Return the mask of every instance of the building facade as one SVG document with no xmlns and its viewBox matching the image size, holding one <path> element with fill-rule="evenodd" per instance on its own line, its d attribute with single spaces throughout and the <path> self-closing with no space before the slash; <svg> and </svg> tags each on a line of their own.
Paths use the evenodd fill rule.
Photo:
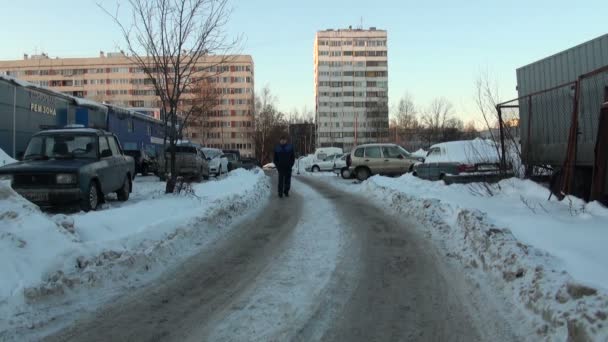
<svg viewBox="0 0 608 342">
<path fill-rule="evenodd" d="M 0 61 L 0 74 L 4 74 L 71 95 L 124 107 L 137 107 L 137 111 L 160 118 L 160 102 L 152 83 L 143 70 L 121 53 L 100 53 L 99 57 L 89 58 L 51 58 L 44 54 L 30 57 L 25 54 L 23 60 L 7 61 Z M 207 56 L 196 65 L 198 72 L 192 76 L 204 77 L 211 80 L 212 85 L 219 94 L 215 100 L 216 104 L 208 113 L 203 120 L 198 120 L 188 127 L 182 138 L 211 147 L 231 149 L 240 149 L 242 156 L 253 156 L 254 104 L 254 67 L 252 57 L 247 55 Z M 194 103 L 200 94 L 193 93 L 184 94 L 180 107 L 185 111 Z"/>
<path fill-rule="evenodd" d="M 338 146 L 348 151 L 354 146 L 359 144 L 384 141 L 388 138 L 388 81 L 387 32 L 372 27 L 368 30 L 356 29 L 330 29 L 317 32 L 314 43 L 314 85 L 316 107 L 317 147 Z"/>
</svg>

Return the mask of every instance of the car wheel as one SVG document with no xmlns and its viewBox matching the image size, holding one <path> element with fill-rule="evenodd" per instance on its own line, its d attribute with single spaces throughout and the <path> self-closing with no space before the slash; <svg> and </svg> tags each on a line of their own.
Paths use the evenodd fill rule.
<svg viewBox="0 0 608 342">
<path fill-rule="evenodd" d="M 357 178 L 359 181 L 363 181 L 367 180 L 370 176 L 370 172 L 369 169 L 365 168 L 361 168 L 357 170 L 356 174 Z"/>
<path fill-rule="evenodd" d="M 93 210 L 96 210 L 100 202 L 99 198 L 100 196 L 98 188 L 95 181 L 91 181 L 89 185 L 87 194 L 82 198 L 81 203 L 81 209 L 86 212 Z"/>
<path fill-rule="evenodd" d="M 414 170 L 414 165 L 413 164 L 409 167 L 409 171 L 407 172 L 413 172 Z"/>
<path fill-rule="evenodd" d="M 209 180 L 210 176 L 209 178 L 209 174 L 205 175 L 203 173 L 203 179 L 205 180 Z"/>
<path fill-rule="evenodd" d="M 119 201 L 126 201 L 129 199 L 130 191 L 130 183 L 129 178 L 130 177 L 126 176 L 123 183 L 122 187 L 116 192 Z"/>
<path fill-rule="evenodd" d="M 313 171 L 311 172 L 320 172 L 320 170 L 319 166 L 315 165 L 316 166 L 313 166 L 311 170 Z"/>
<path fill-rule="evenodd" d="M 147 176 L 148 172 L 148 167 L 145 165 L 143 165 L 141 171 L 141 175 L 143 176 Z"/>
<path fill-rule="evenodd" d="M 349 169 L 347 168 L 343 168 L 341 171 L 341 177 L 344 179 L 350 179 L 351 177 L 351 173 Z"/>
</svg>

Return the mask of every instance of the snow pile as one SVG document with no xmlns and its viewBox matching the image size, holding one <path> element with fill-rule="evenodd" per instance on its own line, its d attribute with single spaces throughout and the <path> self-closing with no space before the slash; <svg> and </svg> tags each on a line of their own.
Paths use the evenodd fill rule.
<svg viewBox="0 0 608 342">
<path fill-rule="evenodd" d="M 163 269 L 197 251 L 203 245 L 211 243 L 230 230 L 225 229 L 235 219 L 263 205 L 269 192 L 268 178 L 260 170 L 250 171 L 238 169 L 221 180 L 192 185 L 192 191 L 187 194 L 167 195 L 163 193 L 165 184 L 150 177 L 136 178 L 131 199 L 125 203 L 109 201 L 102 210 L 86 213 L 82 212 L 71 215 L 51 215 L 43 212 L 13 191 L 7 182 L 0 182 L 0 273 L 0 316 L 13 318 L 9 321 L 0 322 L 0 332 L 6 329 L 5 323 L 14 328 L 29 323 L 33 320 L 44 320 L 35 313 L 51 300 L 79 291 L 86 299 L 73 302 L 77 305 L 90 305 L 90 294 L 86 295 L 86 291 L 95 291 L 95 299 L 102 297 L 98 288 L 110 287 L 135 277 L 139 280 L 152 277 Z M 32 315 L 15 315 L 15 313 L 29 310 Z M 30 308 L 35 304 L 43 305 L 36 310 Z"/>
<path fill-rule="evenodd" d="M 447 186 L 441 182 L 432 182 L 419 179 L 410 174 L 397 179 L 377 176 L 358 186 L 341 182 L 344 189 L 372 197 L 384 207 L 388 207 L 396 213 L 415 218 L 424 223 L 429 234 L 438 247 L 467 271 L 467 276 L 477 283 L 488 278 L 497 292 L 531 318 L 525 324 L 530 324 L 541 338 L 551 340 L 608 340 L 608 247 L 608 209 L 595 202 L 587 204 L 575 198 L 568 198 L 563 201 L 547 201 L 549 191 L 533 182 L 516 179 L 504 180 L 495 185 L 471 184 L 456 184 Z"/>
<path fill-rule="evenodd" d="M 0 167 L 2 166 L 16 162 L 17 161 L 12 158 L 1 149 L 0 150 Z"/>
</svg>

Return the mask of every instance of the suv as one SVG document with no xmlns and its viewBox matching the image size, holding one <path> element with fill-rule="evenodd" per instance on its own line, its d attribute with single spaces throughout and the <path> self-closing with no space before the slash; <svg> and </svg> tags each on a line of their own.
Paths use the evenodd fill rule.
<svg viewBox="0 0 608 342">
<path fill-rule="evenodd" d="M 124 154 L 117 138 L 111 133 L 101 130 L 85 128 L 82 129 L 63 129 L 43 131 L 36 134 L 30 139 L 22 161 L 2 167 L 0 167 L 0 178 L 9 178 L 14 190 L 28 200 L 42 207 L 53 206 L 63 204 L 78 203 L 84 211 L 95 210 L 107 194 L 115 192 L 121 202 L 128 200 L 131 191 L 134 172 L 134 159 Z"/>
<path fill-rule="evenodd" d="M 209 166 L 203 152 L 196 146 L 185 144 L 181 144 L 176 146 L 175 147 L 175 169 L 177 175 L 190 177 L 199 180 L 202 178 L 206 180 L 209 179 Z M 171 164 L 170 146 L 166 150 L 165 156 L 159 159 L 158 171 L 159 177 L 163 180 L 167 178 L 167 174 L 164 172 L 170 173 L 171 169 Z M 165 168 L 165 163 L 167 164 Z"/>
<path fill-rule="evenodd" d="M 371 176 L 376 174 L 389 175 L 400 175 L 412 171 L 414 164 L 421 160 L 413 156 L 407 151 L 400 146 L 393 144 L 367 144 L 356 147 L 347 158 L 347 163 L 350 173 L 356 177 L 361 181 L 365 180 Z"/>
<path fill-rule="evenodd" d="M 323 171 L 332 171 L 334 170 L 336 166 L 336 162 L 340 160 L 343 156 L 342 152 L 337 154 L 333 154 L 328 156 L 324 159 L 319 161 L 315 161 L 311 167 L 306 167 L 306 171 L 318 172 Z"/>
<path fill-rule="evenodd" d="M 156 174 L 158 169 L 157 163 L 154 157 L 150 156 L 146 151 L 142 149 L 136 150 L 124 150 L 124 153 L 134 158 L 135 164 L 135 173 L 141 173 L 142 176 L 146 176 L 150 172 Z"/>
<path fill-rule="evenodd" d="M 231 171 L 243 167 L 243 165 L 239 150 L 223 150 L 224 155 L 228 160 L 228 171 Z"/>
</svg>

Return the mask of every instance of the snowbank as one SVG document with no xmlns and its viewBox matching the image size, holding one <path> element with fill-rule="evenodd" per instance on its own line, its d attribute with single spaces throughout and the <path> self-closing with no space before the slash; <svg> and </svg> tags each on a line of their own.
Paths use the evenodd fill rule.
<svg viewBox="0 0 608 342">
<path fill-rule="evenodd" d="M 0 182 L 0 266 L 0 317 L 11 317 L 18 311 L 27 311 L 28 305 L 32 305 L 79 290 L 103 287 L 105 282 L 111 283 L 134 277 L 145 278 L 143 274 L 154 268 L 157 273 L 170 264 L 196 251 L 228 231 L 227 227 L 232 220 L 264 204 L 269 192 L 268 178 L 260 170 L 250 171 L 240 169 L 230 172 L 226 178 L 193 185 L 193 193 L 185 195 L 167 195 L 163 193 L 165 183 L 153 181 L 154 177 L 141 177 L 136 179 L 131 199 L 123 203 L 109 200 L 102 210 L 86 213 L 82 212 L 71 215 L 53 215 L 45 213 L 13 191 L 7 182 Z M 13 318 L 10 324 L 18 325 L 24 320 L 33 318 L 25 315 Z M 4 330 L 6 322 L 0 321 L 0 331 Z"/>
<path fill-rule="evenodd" d="M 12 158 L 1 149 L 0 150 L 0 167 L 2 166 L 16 162 L 17 161 Z"/>
<path fill-rule="evenodd" d="M 563 201 L 547 201 L 549 191 L 534 182 L 515 179 L 504 180 L 493 186 L 456 184 L 447 186 L 440 182 L 425 181 L 408 174 L 396 179 L 377 176 L 360 185 L 344 182 L 331 182 L 347 190 L 373 198 L 383 206 L 390 208 L 393 212 L 415 218 L 424 223 L 431 238 L 452 259 L 467 270 L 467 276 L 474 281 L 490 280 L 497 293 L 530 317 L 529 323 L 540 337 L 558 341 L 573 340 L 608 340 L 608 247 L 608 209 L 595 202 L 587 204 L 575 198 L 568 198 Z"/>
</svg>

